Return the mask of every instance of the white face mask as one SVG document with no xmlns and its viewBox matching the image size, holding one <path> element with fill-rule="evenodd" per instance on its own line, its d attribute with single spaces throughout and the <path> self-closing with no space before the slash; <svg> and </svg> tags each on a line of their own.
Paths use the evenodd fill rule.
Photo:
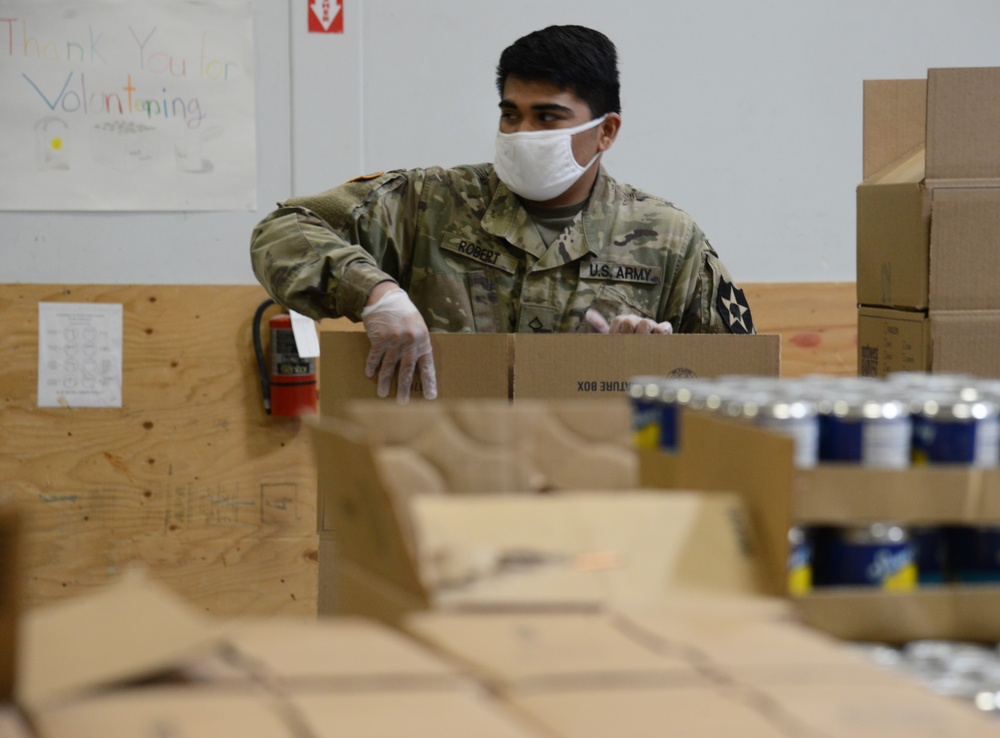
<svg viewBox="0 0 1000 738">
<path fill-rule="evenodd" d="M 597 127 L 606 119 L 606 115 L 575 127 L 567 128 L 497 134 L 494 168 L 500 180 L 511 190 L 527 200 L 544 202 L 559 196 L 568 190 L 599 157 L 600 151 L 585 165 L 581 166 L 574 156 L 572 149 L 572 135 Z"/>
</svg>

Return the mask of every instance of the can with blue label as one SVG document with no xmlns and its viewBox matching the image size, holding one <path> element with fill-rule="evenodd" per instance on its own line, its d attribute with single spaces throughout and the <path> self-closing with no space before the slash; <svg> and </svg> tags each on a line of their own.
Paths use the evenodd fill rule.
<svg viewBox="0 0 1000 738">
<path fill-rule="evenodd" d="M 794 440 L 793 459 L 794 465 L 798 468 L 803 469 L 815 467 L 819 459 L 819 417 L 816 402 L 806 399 L 787 399 L 783 397 L 772 397 L 762 401 L 753 399 L 742 404 L 742 416 L 758 426 L 788 436 Z"/>
<path fill-rule="evenodd" d="M 932 525 L 914 525 L 908 527 L 909 534 L 914 547 L 918 582 L 920 586 L 943 584 L 951 579 L 951 565 L 949 557 L 949 538 L 946 526 Z"/>
<path fill-rule="evenodd" d="M 842 528 L 822 528 L 814 533 L 814 550 L 813 579 L 815 587 L 832 586 L 870 587 L 891 591 L 912 591 L 917 585 L 916 551 L 907 530 L 898 524 L 887 522 L 876 523 Z"/>
<path fill-rule="evenodd" d="M 631 409 L 631 425 L 633 444 L 638 448 L 649 449 L 658 447 L 660 435 L 660 388 L 662 384 L 662 377 L 654 376 L 637 376 L 630 379 L 628 393 Z"/>
<path fill-rule="evenodd" d="M 793 596 L 800 596 L 808 593 L 812 588 L 812 543 L 810 531 L 801 525 L 794 525 L 789 528 L 788 541 L 789 546 L 788 555 L 788 593 Z"/>
<path fill-rule="evenodd" d="M 961 583 L 1000 583 L 1000 526 L 949 526 L 946 531 L 950 581 Z"/>
<path fill-rule="evenodd" d="M 976 467 L 996 466 L 1000 460 L 1000 416 L 996 403 L 984 400 L 967 401 L 953 396 L 941 396 L 933 395 L 916 402 L 913 414 L 913 436 L 912 459 L 914 464 L 969 464 Z"/>
<path fill-rule="evenodd" d="M 658 445 L 660 449 L 669 452 L 676 452 L 679 448 L 681 416 L 684 410 L 694 402 L 701 392 L 705 391 L 706 381 L 694 378 L 664 378 L 661 383 L 658 402 L 659 414 L 659 436 Z"/>
<path fill-rule="evenodd" d="M 899 469 L 908 467 L 911 461 L 912 423 L 908 405 L 900 400 L 884 398 L 856 396 L 843 398 L 822 404 L 820 430 L 820 460 L 835 462 L 851 462 L 864 466 Z"/>
</svg>

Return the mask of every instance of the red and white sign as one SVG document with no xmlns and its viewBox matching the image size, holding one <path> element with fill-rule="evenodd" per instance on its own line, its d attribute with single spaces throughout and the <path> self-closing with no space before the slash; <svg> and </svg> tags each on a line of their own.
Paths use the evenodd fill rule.
<svg viewBox="0 0 1000 738">
<path fill-rule="evenodd" d="M 313 33 L 343 33 L 343 16 L 342 3 L 338 0 L 309 0 L 309 9 L 308 32 Z"/>
</svg>

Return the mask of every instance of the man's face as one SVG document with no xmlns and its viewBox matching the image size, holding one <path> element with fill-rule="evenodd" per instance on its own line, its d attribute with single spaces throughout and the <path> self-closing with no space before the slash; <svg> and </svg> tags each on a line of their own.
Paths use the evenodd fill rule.
<svg viewBox="0 0 1000 738">
<path fill-rule="evenodd" d="M 503 133 L 510 133 L 575 127 L 594 119 L 589 105 L 571 91 L 560 89 L 550 82 L 526 80 L 511 76 L 506 79 L 500 106 L 499 130 Z M 578 164 L 585 165 L 597 152 L 602 126 L 592 129 L 573 136 L 573 152 Z"/>
</svg>

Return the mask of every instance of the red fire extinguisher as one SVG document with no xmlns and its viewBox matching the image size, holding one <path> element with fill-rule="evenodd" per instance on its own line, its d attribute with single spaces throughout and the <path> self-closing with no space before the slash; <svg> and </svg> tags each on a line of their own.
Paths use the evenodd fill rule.
<svg viewBox="0 0 1000 738">
<path fill-rule="evenodd" d="M 279 314 L 269 318 L 270 343 L 269 348 L 269 361 L 265 358 L 261 338 L 261 325 L 264 313 L 269 306 L 277 304 L 269 298 L 259 305 L 254 317 L 254 343 L 265 410 L 272 416 L 294 417 L 317 412 L 316 376 L 315 359 L 299 356 L 292 327 L 291 315 Z"/>
</svg>

